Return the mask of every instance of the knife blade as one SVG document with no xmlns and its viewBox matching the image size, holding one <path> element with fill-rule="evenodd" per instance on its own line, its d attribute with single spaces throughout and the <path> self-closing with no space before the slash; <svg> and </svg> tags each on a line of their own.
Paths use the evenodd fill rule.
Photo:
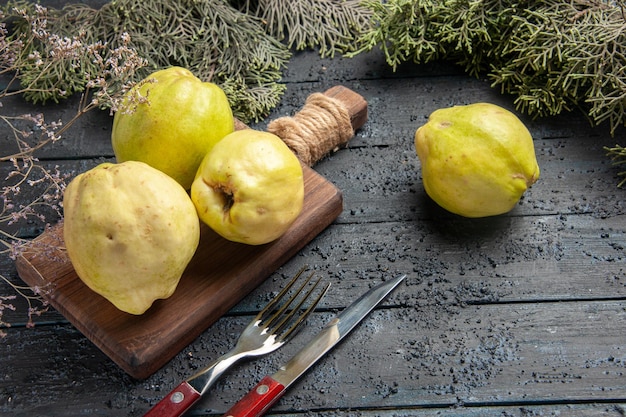
<svg viewBox="0 0 626 417">
<path fill-rule="evenodd" d="M 317 335 L 274 374 L 266 376 L 232 407 L 227 412 L 223 417 L 260 417 L 283 395 L 288 388 L 293 383 L 333 347 L 338 343 L 382 301 L 407 275 L 403 275 L 372 288 L 331 320 Z"/>
</svg>

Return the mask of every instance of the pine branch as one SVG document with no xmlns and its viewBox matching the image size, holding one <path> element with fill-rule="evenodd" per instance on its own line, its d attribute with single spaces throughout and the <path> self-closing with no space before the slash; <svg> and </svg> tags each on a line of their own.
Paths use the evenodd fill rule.
<svg viewBox="0 0 626 417">
<path fill-rule="evenodd" d="M 532 116 L 553 115 L 583 106 L 593 124 L 608 122 L 612 133 L 626 122 L 624 112 L 626 105 L 626 26 L 624 1 L 596 0 L 561 1 L 557 0 L 507 2 L 496 0 L 453 0 L 441 1 L 415 0 L 390 0 L 386 2 L 367 0 L 364 4 L 373 12 L 372 22 L 358 39 L 350 56 L 370 50 L 379 45 L 384 52 L 388 63 L 393 68 L 406 61 L 425 62 L 445 58 L 463 65 L 471 75 L 486 74 L 502 92 L 516 95 L 517 109 Z"/>
<path fill-rule="evenodd" d="M 286 40 L 289 49 L 303 50 L 309 48 L 318 48 L 321 56 L 333 56 L 337 53 L 342 53 L 352 48 L 353 43 L 363 27 L 368 26 L 371 13 L 367 8 L 362 6 L 360 0 L 260 0 L 256 1 L 244 0 L 239 6 L 242 11 L 259 17 L 265 24 L 269 34 L 282 41 Z"/>
<path fill-rule="evenodd" d="M 611 148 L 609 147 L 604 147 L 604 149 L 607 153 L 606 155 L 611 158 L 612 165 L 617 166 L 622 166 L 626 165 L 626 148 L 619 145 L 615 145 L 617 146 Z M 618 175 L 624 177 L 618 184 L 618 187 L 622 187 L 626 182 L 626 171 L 622 171 L 618 173 Z"/>
</svg>

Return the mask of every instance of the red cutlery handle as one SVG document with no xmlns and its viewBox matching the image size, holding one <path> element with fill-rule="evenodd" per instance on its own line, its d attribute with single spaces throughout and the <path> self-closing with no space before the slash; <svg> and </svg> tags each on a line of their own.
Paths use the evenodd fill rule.
<svg viewBox="0 0 626 417">
<path fill-rule="evenodd" d="M 180 417 L 194 404 L 201 398 L 201 395 L 190 385 L 185 381 L 183 381 L 144 415 L 144 417 Z"/>
<path fill-rule="evenodd" d="M 269 376 L 266 376 L 225 414 L 224 417 L 260 417 L 280 398 L 285 391 L 285 387 L 280 383 Z"/>
</svg>

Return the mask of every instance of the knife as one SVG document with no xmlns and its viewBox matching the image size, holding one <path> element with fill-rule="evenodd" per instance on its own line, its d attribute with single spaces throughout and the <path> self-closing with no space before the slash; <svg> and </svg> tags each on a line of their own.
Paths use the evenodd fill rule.
<svg viewBox="0 0 626 417">
<path fill-rule="evenodd" d="M 266 376 L 227 412 L 223 417 L 260 417 L 281 397 L 290 385 L 294 382 L 332 348 L 338 343 L 392 291 L 407 275 L 403 275 L 391 280 L 387 281 L 371 289 L 330 321 L 315 337 L 274 374 L 270 376 Z"/>
</svg>

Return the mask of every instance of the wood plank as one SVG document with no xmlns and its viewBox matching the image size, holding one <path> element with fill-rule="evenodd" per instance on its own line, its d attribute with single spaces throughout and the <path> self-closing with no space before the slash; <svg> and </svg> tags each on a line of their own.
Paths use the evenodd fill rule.
<svg viewBox="0 0 626 417">
<path fill-rule="evenodd" d="M 439 61 L 421 65 L 416 65 L 409 63 L 401 65 L 394 71 L 385 61 L 383 52 L 379 49 L 375 49 L 367 53 L 364 53 L 352 58 L 348 58 L 341 56 L 336 56 L 332 58 L 322 58 L 313 51 L 305 51 L 295 52 L 293 57 L 290 61 L 282 79 L 287 84 L 295 85 L 301 83 L 325 83 L 342 79 L 342 83 L 353 83 L 375 79 L 395 79 L 410 78 L 451 77 L 461 75 L 468 78 L 460 67 L 451 62 Z"/>
<path fill-rule="evenodd" d="M 452 417 L 504 417 L 556 416 L 579 417 L 622 417 L 626 409 L 626 403 L 616 404 L 597 404 L 553 405 L 548 406 L 523 404 L 506 406 L 466 407 L 457 405 L 447 408 L 424 409 L 407 407 L 399 410 L 336 410 L 338 409 L 317 411 L 318 415 L 333 417 L 351 416 L 368 417 L 440 417 L 444 415 Z M 281 414 L 280 417 L 298 417 L 302 414 Z"/>
<path fill-rule="evenodd" d="M 41 159 L 67 159 L 105 157 L 113 157 L 111 141 L 112 118 L 107 111 L 93 110 L 80 117 L 68 130 L 63 136 L 61 140 L 47 145 L 34 154 Z M 74 117 L 79 107 L 80 97 L 72 97 L 56 105 L 41 106 L 26 102 L 20 97 L 16 96 L 2 97 L 3 109 L 9 109 L 5 114 L 16 116 L 26 114 L 34 114 L 43 113 L 47 123 L 61 121 L 66 123 Z M 0 125 L 0 147 L 3 157 L 18 151 L 13 134 L 5 127 L 4 122 Z M 34 145 L 38 137 L 35 133 L 30 140 L 35 141 L 29 144 Z M 19 126 L 23 129 L 28 128 L 32 130 L 32 126 Z"/>
<path fill-rule="evenodd" d="M 494 412 L 536 406 L 565 411 L 569 408 L 558 403 L 581 403 L 584 410 L 593 409 L 592 404 L 604 404 L 604 409 L 620 412 L 619 403 L 626 403 L 625 355 L 623 343 L 626 326 L 626 302 L 527 303 L 465 307 L 452 314 L 444 310 L 437 315 L 434 308 L 392 305 L 392 300 L 365 320 L 352 334 L 292 387 L 272 411 L 274 415 L 301 410 L 311 410 L 318 415 L 332 415 L 333 410 L 367 410 L 404 409 L 407 416 L 424 408 L 433 408 L 448 415 L 467 416 L 469 411 L 492 405 Z M 70 326 L 52 326 L 40 329 L 37 333 L 24 329 L 11 332 L 5 340 L 12 348 L 5 353 L 11 368 L 5 368 L 7 376 L 0 381 L 0 391 L 12 398 L 11 404 L 0 405 L 0 411 L 40 409 L 60 410 L 67 405 L 78 405 L 84 393 L 99 391 L 89 406 L 103 415 L 137 415 L 144 411 L 183 378 L 231 347 L 249 316 L 221 319 L 175 357 L 170 365 L 143 382 L 129 378 Z M 332 313 L 315 313 L 307 327 L 289 344 L 270 356 L 236 366 L 223 377 L 193 411 L 197 414 L 222 412 L 248 389 L 262 374 L 275 371 L 279 363 L 289 357 L 329 319 Z M 18 380 L 31 380 L 32 395 L 18 391 Z"/>
<path fill-rule="evenodd" d="M 389 222 L 378 224 L 332 224 L 279 270 L 280 274 L 287 277 L 305 263 L 329 277 L 333 289 L 325 296 L 325 305 L 338 310 L 346 305 L 346 294 L 367 290 L 372 279 L 407 273 L 408 287 L 391 298 L 397 302 L 451 314 L 470 304 L 485 304 L 504 305 L 511 303 L 606 300 L 618 300 L 626 298 L 626 268 L 624 215 L 601 219 L 592 215 L 501 218 L 498 222 L 483 222 L 467 224 L 453 221 L 446 223 L 425 220 L 416 222 Z M 232 312 L 238 314 L 254 311 L 263 305 L 253 300 L 262 300 L 271 287 L 260 286 Z"/>
<path fill-rule="evenodd" d="M 292 115 L 300 109 L 307 95 L 316 91 L 324 91 L 336 85 L 338 79 L 342 80 L 344 86 L 363 96 L 374 119 L 363 125 L 358 134 L 350 143 L 351 147 L 389 146 L 403 144 L 411 145 L 415 131 L 421 124 L 425 123 L 432 112 L 439 108 L 479 101 L 492 102 L 515 112 L 526 125 L 535 140 L 561 140 L 575 137 L 592 146 L 599 140 L 614 145 L 615 138 L 611 137 L 606 126 L 592 127 L 586 119 L 575 112 L 548 118 L 533 119 L 515 111 L 512 98 L 501 94 L 490 86 L 488 81 L 469 77 L 463 74 L 444 76 L 440 74 L 420 74 L 422 67 L 413 65 L 411 74 L 400 77 L 360 79 L 349 77 L 345 79 L 322 77 L 321 82 L 308 80 L 288 83 L 286 92 L 280 103 L 265 120 L 249 125 L 253 128 L 264 130 L 270 121 L 282 116 Z M 64 135 L 65 139 L 43 149 L 37 155 L 43 159 L 109 157 L 113 155 L 110 139 L 112 118 L 107 111 L 93 111 L 85 115 Z M 3 98 L 5 108 L 11 108 L 11 114 L 34 113 L 44 111 L 49 120 L 68 120 L 75 114 L 79 101 L 77 97 L 55 106 L 34 106 L 17 97 Z M 9 134 L 0 136 L 0 148 L 11 149 L 13 141 Z M 318 65 L 314 60 L 293 61 L 295 65 Z M 353 72 L 352 68 L 338 67 L 340 72 Z"/>
<path fill-rule="evenodd" d="M 283 398 L 273 411 L 387 408 L 400 409 L 409 404 L 413 407 L 444 407 L 516 403 L 600 402 L 617 398 L 626 399 L 625 361 L 623 338 L 626 322 L 625 302 L 563 303 L 517 304 L 504 306 L 469 306 L 452 315 L 444 312 L 422 316 L 424 309 L 402 308 L 377 311 L 369 318 L 343 343 L 325 357 Z M 239 369 L 236 378 L 222 380 L 210 396 L 202 399 L 197 411 L 220 411 L 254 383 L 250 378 L 276 368 L 298 346 L 289 346 L 267 361 Z M 303 343 L 308 337 L 303 337 L 294 345 Z"/>
<path fill-rule="evenodd" d="M 351 148 L 338 152 L 315 166 L 316 171 L 329 178 L 344 192 L 346 209 L 337 221 L 341 223 L 353 223 L 431 219 L 445 221 L 460 218 L 440 208 L 425 193 L 421 179 L 421 166 L 410 139 L 406 138 L 405 143 L 387 147 L 367 147 Z M 598 218 L 626 213 L 625 189 L 617 188 L 619 167 L 612 167 L 602 147 L 611 145 L 613 139 L 607 138 L 601 141 L 591 142 L 579 137 L 554 140 L 535 141 L 541 173 L 540 179 L 526 192 L 517 206 L 507 214 L 493 218 L 496 223 L 498 217 L 556 214 L 571 214 L 594 213 Z"/>
<path fill-rule="evenodd" d="M 316 166 L 316 170 L 334 181 L 344 192 L 347 210 L 340 217 L 339 222 L 372 220 L 378 221 L 391 215 L 398 219 L 408 215 L 442 215 L 440 210 L 424 194 L 420 179 L 420 165 L 413 149 L 413 134 L 434 109 L 456 103 L 449 99 L 461 90 L 474 101 L 489 101 L 512 109 L 510 99 L 493 91 L 486 82 L 465 76 L 447 77 L 430 77 L 427 82 L 418 76 L 399 80 L 377 79 L 346 83 L 368 100 L 371 114 L 389 114 L 393 118 L 366 123 L 349 145 L 350 149 L 337 153 Z M 542 172 L 540 180 L 526 193 L 522 202 L 511 214 L 515 215 L 556 213 L 597 212 L 601 213 L 624 212 L 624 200 L 618 196 L 624 191 L 616 189 L 619 169 L 611 166 L 602 146 L 613 146 L 616 140 L 603 128 L 592 128 L 584 118 L 563 116 L 534 120 L 521 116 L 533 135 Z M 95 111 L 69 131 L 64 140 L 46 149 L 41 156 L 45 158 L 68 157 L 92 157 L 96 155 L 111 156 L 110 139 L 110 116 Z M 282 105 L 268 118 L 272 119 L 296 112 L 302 102 L 302 95 L 306 85 L 298 84 L 297 89 L 291 84 Z M 393 214 L 400 207 L 407 207 L 407 201 L 399 199 L 402 191 L 416 193 L 419 199 L 418 210 Z M 71 113 L 72 104 L 63 110 L 53 109 L 51 113 Z M 320 87 L 310 83 L 309 91 Z M 581 197 L 581 188 L 586 191 Z M 352 162 L 358 158 L 358 165 Z"/>
<path fill-rule="evenodd" d="M 341 295 L 354 288 L 365 288 L 368 284 L 368 277 L 408 273 L 408 282 L 419 287 L 408 296 L 413 304 L 434 306 L 461 305 L 465 303 L 494 303 L 622 298 L 626 296 L 626 233 L 623 226 L 625 215 L 601 219 L 588 215 L 574 216 L 557 216 L 515 217 L 479 222 L 451 221 L 444 223 L 437 221 L 396 222 L 341 225 L 335 224 L 317 238 L 314 245 L 303 249 L 301 261 L 313 265 L 337 279 L 337 284 L 327 299 L 340 304 Z"/>
</svg>

